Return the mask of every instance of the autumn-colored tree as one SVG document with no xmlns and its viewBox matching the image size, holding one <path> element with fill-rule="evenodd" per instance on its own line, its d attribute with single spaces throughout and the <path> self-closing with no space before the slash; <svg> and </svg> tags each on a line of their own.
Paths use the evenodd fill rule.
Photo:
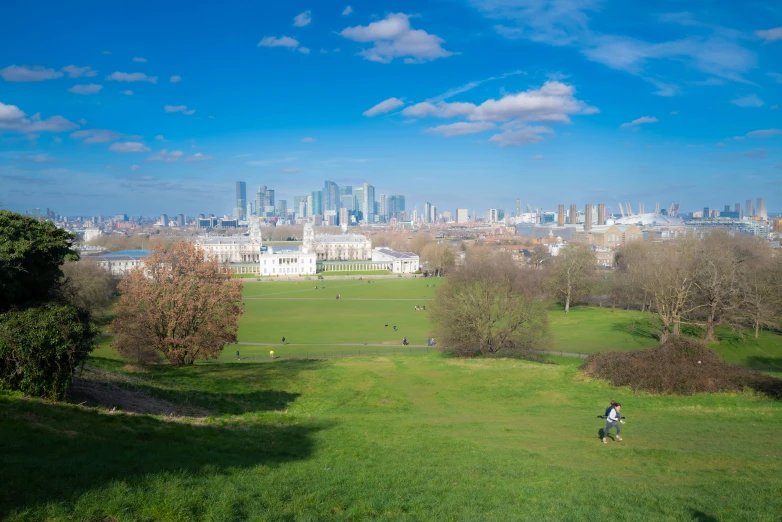
<svg viewBox="0 0 782 522">
<path fill-rule="evenodd" d="M 154 246 L 149 256 L 123 279 L 118 287 L 121 297 L 115 308 L 118 317 L 112 322 L 112 330 L 116 338 L 114 346 L 121 353 L 135 353 L 144 347 L 150 347 L 159 352 L 174 366 L 192 365 L 196 360 L 217 358 L 226 343 L 236 343 L 238 327 L 237 322 L 244 309 L 241 296 L 241 281 L 231 278 L 229 273 L 212 257 L 207 258 L 199 246 L 186 242 L 177 242 L 168 245 Z"/>
</svg>

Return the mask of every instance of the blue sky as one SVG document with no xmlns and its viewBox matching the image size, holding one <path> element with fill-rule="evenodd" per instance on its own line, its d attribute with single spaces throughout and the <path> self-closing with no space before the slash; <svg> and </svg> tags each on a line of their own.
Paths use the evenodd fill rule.
<svg viewBox="0 0 782 522">
<path fill-rule="evenodd" d="M 132 2 L 30 2 L 6 5 L 0 41 L 0 205 L 15 210 L 50 207 L 64 214 L 231 213 L 236 180 L 275 187 L 278 200 L 321 188 L 325 179 L 354 186 L 368 180 L 379 194 L 406 194 L 409 208 L 429 201 L 445 211 L 464 206 L 477 211 L 497 207 L 513 210 L 517 196 L 534 207 L 604 202 L 616 210 L 616 202 L 682 203 L 683 208 L 717 207 L 763 196 L 771 212 L 782 212 L 782 8 L 778 2 L 688 1 L 625 2 L 617 0 L 450 0 L 386 2 Z"/>
</svg>

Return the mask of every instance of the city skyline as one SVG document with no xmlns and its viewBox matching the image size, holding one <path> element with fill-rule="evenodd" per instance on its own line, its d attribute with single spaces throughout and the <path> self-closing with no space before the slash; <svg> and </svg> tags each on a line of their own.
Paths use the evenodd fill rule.
<svg viewBox="0 0 782 522">
<path fill-rule="evenodd" d="M 28 20 L 45 9 L 47 22 L 35 26 L 8 25 L 0 42 L 0 110 L 0 205 L 15 211 L 50 207 L 65 215 L 232 212 L 236 198 L 234 180 L 245 179 L 250 193 L 259 184 L 276 187 L 275 199 L 291 203 L 304 187 L 323 189 L 323 180 L 358 187 L 369 182 L 379 194 L 406 194 L 407 208 L 422 211 L 426 202 L 440 209 L 468 208 L 479 215 L 489 208 L 512 214 L 517 198 L 536 207 L 602 202 L 616 212 L 620 203 L 681 203 L 683 211 L 715 208 L 763 195 L 769 214 L 782 213 L 782 125 L 778 122 L 782 74 L 777 57 L 782 49 L 782 14 L 772 1 L 739 6 L 732 2 L 626 5 L 614 1 L 470 0 L 374 3 L 370 6 L 331 2 L 220 6 L 169 3 L 152 18 L 145 11 L 158 5 L 144 2 L 137 7 L 63 5 L 53 2 L 23 2 L 7 7 L 8 19 Z M 82 27 L 53 23 L 60 19 L 82 19 Z"/>
</svg>

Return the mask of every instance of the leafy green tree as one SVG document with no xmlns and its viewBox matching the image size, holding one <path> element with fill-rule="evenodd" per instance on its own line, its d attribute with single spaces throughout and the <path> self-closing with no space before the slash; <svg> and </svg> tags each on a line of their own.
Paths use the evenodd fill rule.
<svg viewBox="0 0 782 522">
<path fill-rule="evenodd" d="M 78 252 L 72 249 L 74 236 L 66 231 L 59 229 L 51 222 L 40 221 L 8 211 L 0 211 L 0 313 L 30 304 L 40 303 L 57 298 L 61 287 L 62 272 L 60 268 L 64 261 L 78 260 Z"/>
<path fill-rule="evenodd" d="M 91 350 L 93 340 L 98 333 L 91 323 L 87 312 L 72 305 L 51 303 L 41 306 L 0 314 L 0 385 L 26 394 L 55 400 L 64 398 L 69 390 L 75 369 L 84 361 Z"/>
<path fill-rule="evenodd" d="M 63 274 L 60 267 L 65 261 L 78 259 L 78 252 L 72 249 L 73 235 L 55 227 L 52 223 L 40 221 L 7 211 L 0 211 L 0 386 L 51 399 L 60 399 L 66 395 L 72 381 L 73 372 L 90 351 L 97 332 L 90 322 L 89 312 L 68 302 L 63 288 Z"/>
</svg>

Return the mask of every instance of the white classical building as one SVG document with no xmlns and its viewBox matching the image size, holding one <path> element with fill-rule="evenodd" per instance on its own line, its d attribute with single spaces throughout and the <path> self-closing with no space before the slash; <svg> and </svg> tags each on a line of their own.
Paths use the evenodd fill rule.
<svg viewBox="0 0 782 522">
<path fill-rule="evenodd" d="M 88 259 L 93 259 L 102 267 L 115 277 L 122 277 L 128 272 L 140 265 L 149 252 L 145 250 L 131 250 L 105 254 Z"/>
<path fill-rule="evenodd" d="M 260 254 L 260 243 L 249 236 L 239 236 L 211 237 L 206 236 L 200 237 L 195 241 L 204 249 L 206 254 L 215 256 L 220 263 L 227 264 L 233 263 L 237 264 L 250 263 L 258 263 Z"/>
<path fill-rule="evenodd" d="M 273 247 L 264 248 L 260 245 L 260 276 L 288 276 L 315 275 L 317 270 L 317 255 L 310 251 L 311 243 L 306 241 L 307 236 L 312 236 L 312 223 L 307 223 L 304 228 L 305 241 L 302 249 L 298 250 L 287 248 L 276 249 Z"/>
<path fill-rule="evenodd" d="M 388 268 L 392 273 L 403 274 L 416 272 L 420 267 L 420 260 L 419 256 L 411 252 L 399 252 L 383 247 L 377 247 L 372 252 L 372 261 L 375 263 L 383 263 L 388 264 Z"/>
<path fill-rule="evenodd" d="M 371 240 L 361 234 L 346 234 L 346 225 L 343 225 L 343 234 L 320 234 L 316 236 L 312 227 L 305 226 L 303 241 L 305 249 L 316 254 L 318 261 L 349 261 L 372 260 Z"/>
</svg>

